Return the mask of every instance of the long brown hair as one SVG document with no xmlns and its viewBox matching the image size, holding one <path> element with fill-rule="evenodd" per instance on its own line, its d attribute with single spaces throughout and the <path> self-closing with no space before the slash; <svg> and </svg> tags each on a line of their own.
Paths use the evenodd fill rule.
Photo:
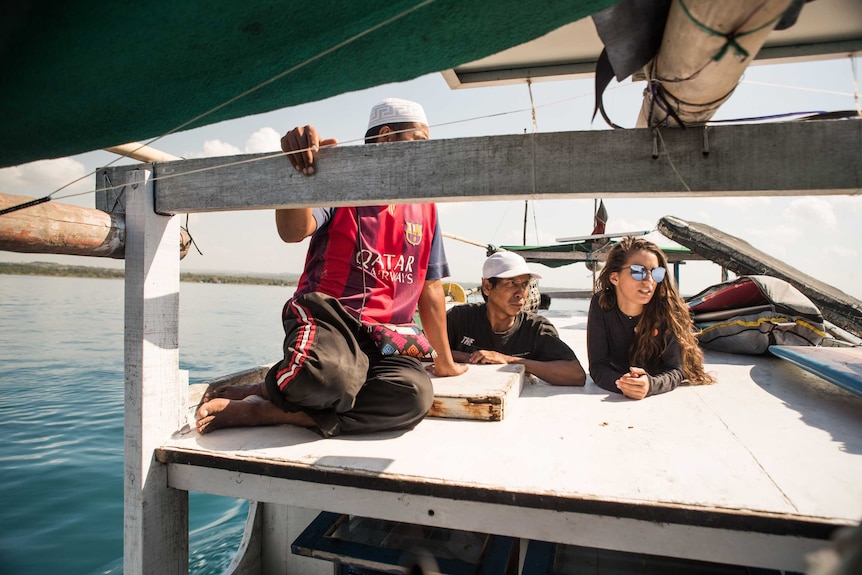
<svg viewBox="0 0 862 575">
<path fill-rule="evenodd" d="M 666 326 L 679 343 L 682 360 L 682 369 L 688 383 L 695 385 L 715 383 L 714 378 L 703 370 L 703 354 L 698 344 L 688 306 L 679 295 L 673 278 L 668 274 L 662 282 L 657 284 L 652 298 L 645 306 L 637 325 L 633 349 L 629 350 L 632 365 L 641 366 L 652 365 L 661 354 L 667 343 L 653 336 Z M 640 251 L 646 251 L 655 255 L 661 267 L 668 269 L 667 259 L 663 251 L 650 241 L 632 236 L 626 236 L 611 248 L 604 267 L 596 281 L 599 305 L 605 311 L 610 311 L 618 306 L 615 287 L 610 280 L 610 275 L 615 272 L 620 273 L 633 254 Z"/>
</svg>

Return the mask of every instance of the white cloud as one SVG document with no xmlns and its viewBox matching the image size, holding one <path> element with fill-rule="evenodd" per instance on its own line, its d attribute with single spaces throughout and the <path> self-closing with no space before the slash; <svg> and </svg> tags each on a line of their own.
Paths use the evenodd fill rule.
<svg viewBox="0 0 862 575">
<path fill-rule="evenodd" d="M 843 196 L 828 196 L 823 198 L 824 201 L 828 201 L 840 214 L 845 215 L 862 214 L 862 195 L 849 196 L 848 194 Z"/>
<path fill-rule="evenodd" d="M 837 218 L 831 204 L 826 199 L 815 197 L 801 197 L 803 198 L 794 199 L 784 211 L 784 216 L 789 219 L 804 224 L 810 224 L 817 229 L 827 229 L 834 228 L 837 223 Z"/>
<path fill-rule="evenodd" d="M 205 157 L 228 156 L 240 154 L 241 150 L 231 144 L 217 140 L 208 140 L 204 142 L 204 153 Z"/>
<path fill-rule="evenodd" d="M 841 245 L 824 246 L 823 250 L 824 260 L 828 261 L 845 260 L 857 261 L 859 255 L 858 251 L 847 246 Z"/>
<path fill-rule="evenodd" d="M 234 145 L 219 139 L 209 139 L 204 141 L 202 151 L 196 151 L 184 155 L 189 158 L 214 157 L 232 156 L 247 153 L 260 153 L 276 151 L 280 149 L 280 135 L 273 129 L 269 127 L 265 127 L 258 130 L 251 135 L 246 142 L 244 150 Z"/>
<path fill-rule="evenodd" d="M 785 260 L 789 256 L 797 255 L 795 244 L 807 237 L 806 230 L 790 225 L 778 224 L 770 227 L 758 228 L 751 228 L 744 233 L 737 236 L 749 242 L 753 247 L 781 260 Z"/>
<path fill-rule="evenodd" d="M 740 209 L 738 210 L 761 208 L 768 205 L 772 202 L 772 198 L 768 197 L 752 196 L 740 196 L 738 197 L 722 197 L 704 198 L 704 202 L 716 204 L 720 207 L 731 209 Z"/>
<path fill-rule="evenodd" d="M 811 261 L 809 266 L 804 271 L 822 281 L 858 298 L 860 297 L 858 289 L 860 275 L 852 263 L 859 260 L 859 252 L 855 247 L 842 244 L 835 244 L 822 247 Z"/>
<path fill-rule="evenodd" d="M 608 223 L 607 233 L 616 233 L 639 232 L 656 229 L 657 220 L 645 218 L 618 218 L 611 226 L 611 222 Z M 586 235 L 593 230 L 590 229 L 583 235 Z"/>
<path fill-rule="evenodd" d="M 243 153 L 239 148 L 233 145 L 214 138 L 213 140 L 205 140 L 202 152 L 195 152 L 187 154 L 186 157 L 191 158 L 211 157 L 230 156 Z"/>
<path fill-rule="evenodd" d="M 93 188 L 93 178 L 87 176 L 87 171 L 84 165 L 69 157 L 57 159 L 44 160 L 7 168 L 0 169 L 0 190 L 4 193 L 37 197 L 43 197 L 66 185 L 80 178 L 81 180 L 63 189 L 58 195 L 87 191 Z"/>
<path fill-rule="evenodd" d="M 245 145 L 245 151 L 248 153 L 260 153 L 280 151 L 280 142 L 281 136 L 277 131 L 270 127 L 264 127 L 255 132 L 250 136 Z"/>
</svg>

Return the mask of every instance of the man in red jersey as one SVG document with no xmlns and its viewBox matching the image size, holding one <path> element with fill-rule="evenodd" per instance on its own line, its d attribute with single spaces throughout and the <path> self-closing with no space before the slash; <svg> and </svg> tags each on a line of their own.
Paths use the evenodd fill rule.
<svg viewBox="0 0 862 575">
<path fill-rule="evenodd" d="M 311 236 L 305 267 L 294 296 L 286 303 L 282 314 L 285 333 L 283 359 L 275 364 L 262 383 L 222 388 L 207 396 L 197 413 L 197 429 L 201 434 L 223 427 L 281 424 L 285 423 L 314 428 L 324 436 L 412 428 L 426 415 L 434 398 L 430 378 L 419 359 L 407 353 L 391 353 L 404 338 L 397 334 L 384 345 L 371 336 L 385 330 L 384 325 L 404 326 L 412 322 L 417 305 L 426 337 L 436 352 L 432 373 L 438 377 L 463 374 L 467 366 L 454 362 L 447 338 L 444 291 L 440 280 L 449 274 L 434 204 L 407 204 L 401 205 L 276 210 L 277 229 L 282 240 L 292 244 Z M 381 143 L 429 139 L 429 129 L 423 108 L 415 102 L 391 98 L 379 103 L 372 109 L 365 143 Z M 293 128 L 280 142 L 294 169 L 309 177 L 314 174 L 318 148 L 338 144 L 334 139 L 321 139 L 312 126 Z"/>
</svg>

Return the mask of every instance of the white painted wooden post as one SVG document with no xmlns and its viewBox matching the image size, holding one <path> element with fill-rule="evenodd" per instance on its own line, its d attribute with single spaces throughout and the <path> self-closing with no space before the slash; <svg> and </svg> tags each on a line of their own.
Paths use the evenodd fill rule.
<svg viewBox="0 0 862 575">
<path fill-rule="evenodd" d="M 144 168 L 129 173 L 126 189 L 125 347 L 124 482 L 124 575 L 158 574 L 188 574 L 188 493 L 168 487 L 166 467 L 154 461 L 154 451 L 181 426 L 184 410 L 178 365 L 179 248 L 177 240 L 180 231 L 178 217 L 159 216 L 154 212 L 152 171 Z"/>
</svg>

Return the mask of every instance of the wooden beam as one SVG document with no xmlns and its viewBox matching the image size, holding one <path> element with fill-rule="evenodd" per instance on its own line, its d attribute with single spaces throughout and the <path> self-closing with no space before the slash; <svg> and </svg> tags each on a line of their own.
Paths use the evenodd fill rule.
<svg viewBox="0 0 862 575">
<path fill-rule="evenodd" d="M 132 142 L 126 144 L 105 148 L 106 151 L 125 157 L 146 163 L 155 162 L 175 161 L 181 159 L 173 155 L 156 149 L 138 142 Z"/>
<path fill-rule="evenodd" d="M 108 213 L 102 210 L 69 205 L 52 201 L 32 206 L 0 216 L 0 250 L 22 253 L 35 253 L 105 257 L 120 259 L 125 258 L 125 217 L 123 209 Z M 16 206 L 34 200 L 30 197 L 6 194 L 0 194 L 0 209 Z M 191 238 L 186 230 L 180 229 L 180 260 L 186 256 L 191 246 Z"/>
<path fill-rule="evenodd" d="M 844 120 L 725 126 L 693 129 L 664 129 L 654 133 L 651 129 L 530 134 L 340 147 L 320 151 L 317 175 L 307 178 L 293 171 L 285 157 L 261 155 L 196 159 L 155 165 L 157 211 L 164 213 L 179 213 L 328 205 L 368 205 L 393 203 L 501 200 L 506 199 L 568 199 L 606 197 L 780 196 L 862 194 L 862 121 Z M 120 173 L 130 166 L 100 170 L 111 181 L 123 181 Z"/>
<path fill-rule="evenodd" d="M 58 203 L 53 201 L 36 205 L 0 216 L 0 250 L 24 253 L 42 253 L 97 256 L 123 259 L 125 250 L 125 220 L 122 214 L 111 214 L 94 209 Z M 27 196 L 0 194 L 0 208 L 18 206 L 34 199 Z"/>
<path fill-rule="evenodd" d="M 611 516 L 600 516 L 564 510 L 554 512 L 489 501 L 470 501 L 423 495 L 386 493 L 339 485 L 325 486 L 312 482 L 270 477 L 211 467 L 168 463 L 170 486 L 235 498 L 255 497 L 263 501 L 287 501 L 294 506 L 443 528 L 456 529 L 636 553 L 654 553 L 660 548 L 662 555 L 722 563 L 729 561 L 747 566 L 798 571 L 805 570 L 805 555 L 823 548 L 824 540 L 804 536 L 782 535 L 699 525 L 695 526 Z M 732 558 L 727 555 L 727 549 L 733 549 Z M 286 541 L 282 533 L 279 541 Z"/>
</svg>

